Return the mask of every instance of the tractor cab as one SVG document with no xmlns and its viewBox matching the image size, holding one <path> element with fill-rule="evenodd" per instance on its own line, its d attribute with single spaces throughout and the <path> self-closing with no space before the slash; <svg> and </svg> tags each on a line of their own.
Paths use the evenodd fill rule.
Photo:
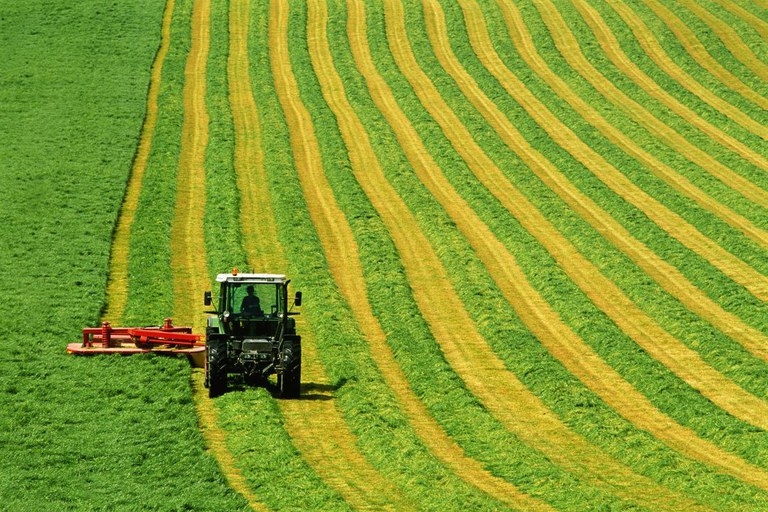
<svg viewBox="0 0 768 512">
<path fill-rule="evenodd" d="M 217 327 L 219 332 L 235 337 L 252 338 L 275 338 L 281 326 L 289 332 L 293 330 L 295 323 L 291 316 L 287 291 L 289 280 L 279 274 L 249 274 L 234 273 L 230 274 L 219 274 L 216 279 L 220 286 L 216 319 L 212 318 L 208 327 Z M 301 292 L 297 292 L 291 305 L 299 306 L 301 302 Z M 212 305 L 212 296 L 208 292 L 205 299 L 206 305 Z"/>
</svg>

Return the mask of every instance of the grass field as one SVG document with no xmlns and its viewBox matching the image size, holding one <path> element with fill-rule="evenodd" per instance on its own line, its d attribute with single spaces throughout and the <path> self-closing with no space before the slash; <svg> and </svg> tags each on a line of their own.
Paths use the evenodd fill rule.
<svg viewBox="0 0 768 512">
<path fill-rule="evenodd" d="M 768 510 L 768 63 L 768 5 L 761 1 L 553 0 L 515 3 L 490 0 L 245 0 L 87 1 L 71 6 L 48 0 L 0 3 L 0 291 L 0 510 Z M 281 401 L 262 388 L 237 389 L 211 401 L 202 385 L 203 372 L 180 360 L 159 357 L 77 358 L 64 352 L 85 325 L 157 324 L 166 316 L 204 332 L 203 292 L 232 267 L 287 274 L 306 299 L 297 322 L 303 341 L 302 397 Z"/>
</svg>

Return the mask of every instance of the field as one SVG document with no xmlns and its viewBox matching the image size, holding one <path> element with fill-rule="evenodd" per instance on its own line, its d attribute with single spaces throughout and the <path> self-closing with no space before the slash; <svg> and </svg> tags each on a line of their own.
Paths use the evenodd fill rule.
<svg viewBox="0 0 768 512">
<path fill-rule="evenodd" d="M 0 1 L 0 291 L 0 510 L 768 510 L 768 2 L 733 0 L 616 0 L 508 2 L 492 0 L 164 0 L 85 0 L 74 5 L 48 0 Z M 287 274 L 305 297 L 297 325 L 303 340 L 302 397 L 278 400 L 265 388 L 239 387 L 212 401 L 203 386 L 203 372 L 181 359 L 151 356 L 78 358 L 64 353 L 86 325 L 157 325 L 165 316 L 204 332 L 203 292 L 231 268 Z"/>
</svg>

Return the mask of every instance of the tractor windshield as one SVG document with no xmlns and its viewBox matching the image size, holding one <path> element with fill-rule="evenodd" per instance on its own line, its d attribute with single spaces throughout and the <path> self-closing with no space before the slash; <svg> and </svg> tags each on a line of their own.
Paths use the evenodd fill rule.
<svg viewBox="0 0 768 512">
<path fill-rule="evenodd" d="M 273 317 L 280 313 L 279 308 L 282 303 L 281 296 L 283 287 L 272 283 L 229 283 L 224 297 L 226 304 L 224 308 L 232 313 L 241 315 L 244 317 Z"/>
</svg>

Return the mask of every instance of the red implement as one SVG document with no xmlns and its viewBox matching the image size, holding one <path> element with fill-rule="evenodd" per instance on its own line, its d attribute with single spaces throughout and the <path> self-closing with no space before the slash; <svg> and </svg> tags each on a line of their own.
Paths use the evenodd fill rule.
<svg viewBox="0 0 768 512">
<path fill-rule="evenodd" d="M 191 362 L 198 366 L 204 357 L 205 344 L 200 335 L 192 334 L 192 327 L 174 327 L 170 318 L 166 318 L 163 326 L 155 327 L 112 327 L 109 322 L 103 322 L 102 327 L 92 328 L 84 328 L 82 332 L 82 343 L 70 343 L 67 347 L 67 351 L 72 354 L 83 355 L 110 354 L 131 354 L 152 352 L 162 354 L 185 354 L 189 356 Z"/>
</svg>

